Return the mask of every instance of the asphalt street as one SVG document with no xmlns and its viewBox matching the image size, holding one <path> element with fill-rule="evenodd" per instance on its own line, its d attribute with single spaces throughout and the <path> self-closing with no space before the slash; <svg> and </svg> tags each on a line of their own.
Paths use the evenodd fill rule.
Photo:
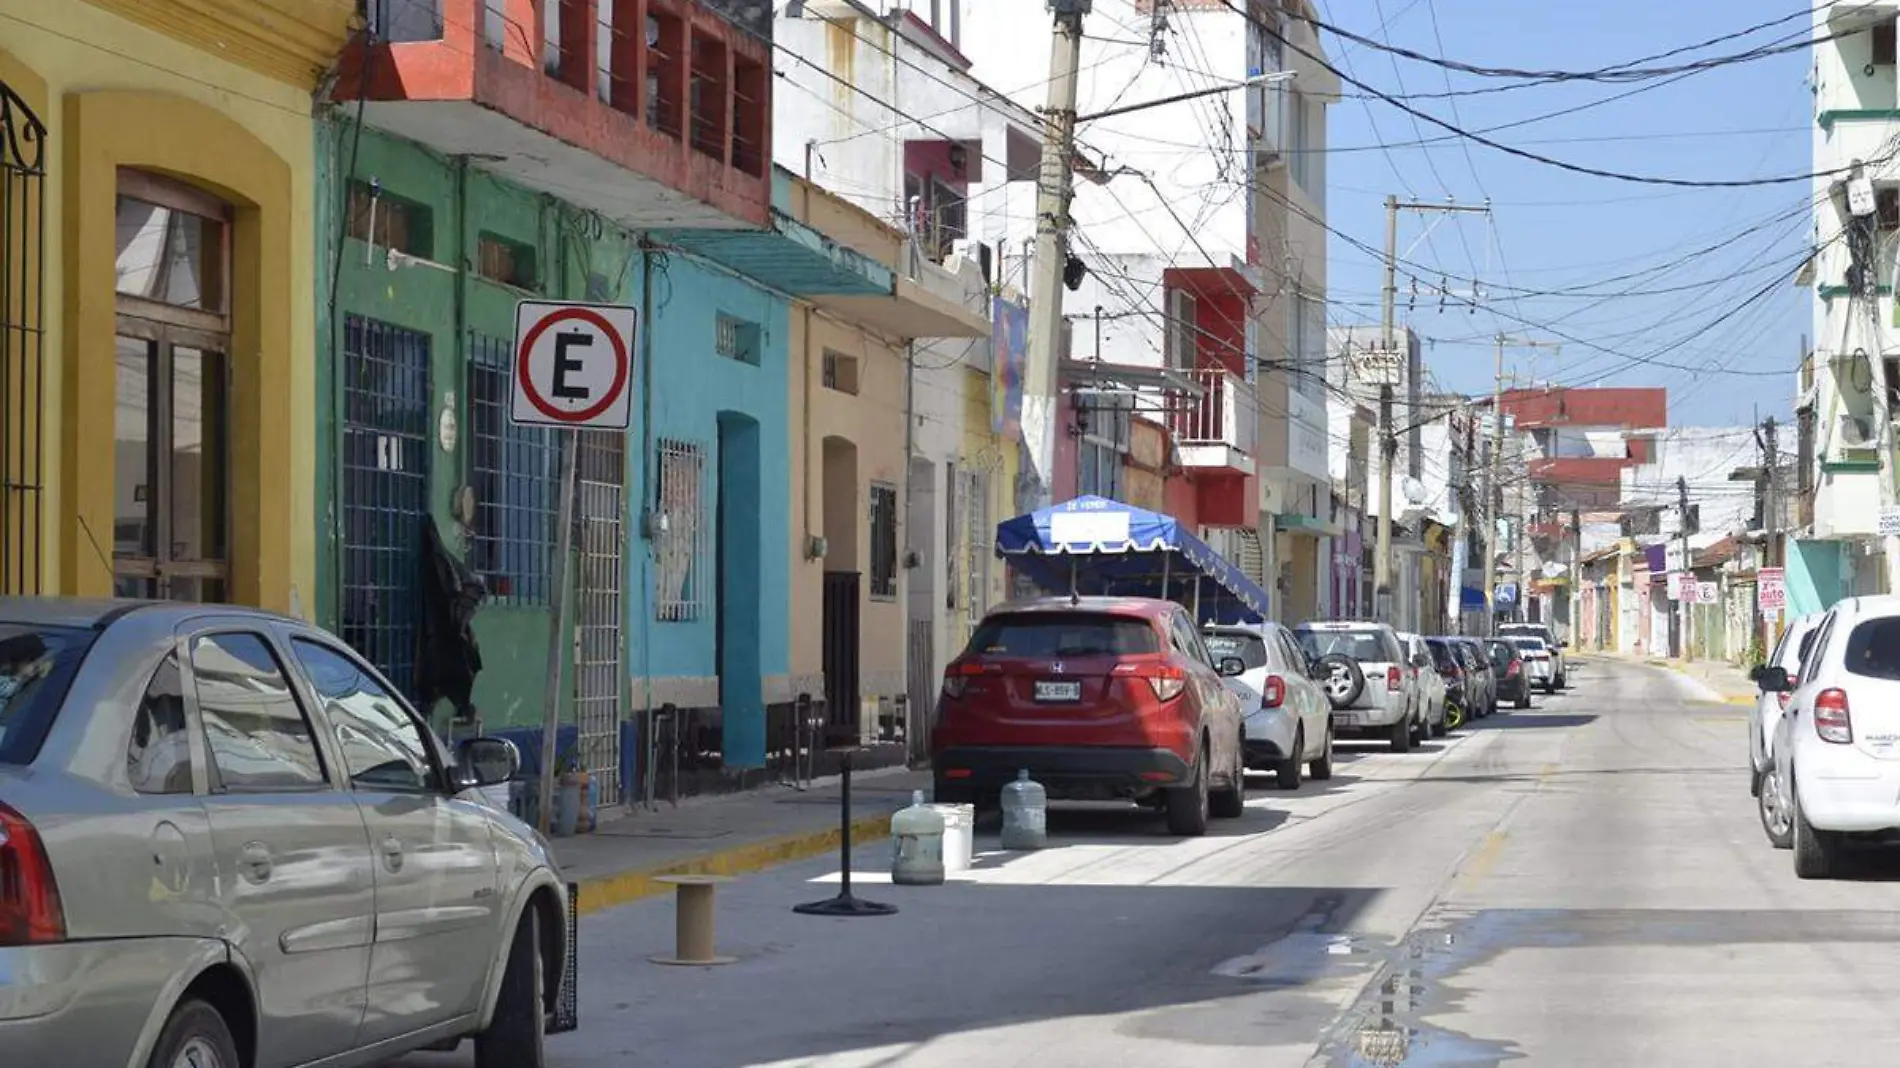
<svg viewBox="0 0 1900 1068">
<path fill-rule="evenodd" d="M 1745 714 L 1668 669 L 1596 660 L 1579 666 L 1571 690 L 1405 755 L 1352 746 L 1333 780 L 1286 794 L 1258 779 L 1245 816 L 1196 841 L 1168 838 L 1159 820 L 1130 809 L 1056 809 L 1048 851 L 1006 855 L 980 838 L 977 870 L 942 888 L 894 887 L 877 874 L 884 851 L 863 858 L 860 891 L 901 908 L 895 917 L 843 920 L 800 917 L 789 906 L 833 892 L 836 862 L 795 865 L 738 881 L 720 892 L 720 949 L 742 959 L 729 967 L 676 969 L 647 963 L 672 946 L 672 902 L 650 899 L 582 920 L 581 1031 L 551 1040 L 556 1068 L 625 1064 L 676 1068 L 936 1066 L 1344 1068 L 1348 1066 L 1669 1065 L 1678 1068 L 1863 1063 L 1861 1051 L 1900 1048 L 1900 853 L 1868 852 L 1841 882 L 1798 883 L 1788 855 L 1766 845 L 1747 792 Z M 408 1057 L 403 1068 L 469 1064 L 466 1052 Z"/>
</svg>

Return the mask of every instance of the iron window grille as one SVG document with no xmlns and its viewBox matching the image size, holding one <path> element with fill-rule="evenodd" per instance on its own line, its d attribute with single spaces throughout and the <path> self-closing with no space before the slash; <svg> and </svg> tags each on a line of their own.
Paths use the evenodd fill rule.
<svg viewBox="0 0 1900 1068">
<path fill-rule="evenodd" d="M 661 439 L 658 443 L 659 458 L 653 538 L 656 563 L 655 618 L 665 623 L 700 619 L 706 613 L 710 555 L 710 525 L 705 514 L 706 451 L 701 444 L 674 439 Z"/>
<path fill-rule="evenodd" d="M 471 483 L 477 496 L 475 523 L 471 539 L 471 562 L 499 604 L 538 605 L 549 602 L 556 504 L 558 452 L 551 430 L 513 424 L 506 410 L 511 401 L 510 362 L 513 347 L 509 340 L 471 333 L 468 378 Z"/>
<path fill-rule="evenodd" d="M 759 353 L 760 329 L 758 325 L 735 316 L 720 313 L 715 316 L 715 352 L 718 356 L 757 366 L 760 361 Z"/>
<path fill-rule="evenodd" d="M 964 572 L 968 587 L 964 597 L 965 618 L 972 631 L 980 623 L 987 606 L 987 593 L 990 538 L 988 475 L 983 471 L 970 471 L 965 474 L 966 484 L 962 494 L 965 510 L 966 533 L 963 539 L 967 556 Z"/>
<path fill-rule="evenodd" d="M 895 599 L 897 592 L 897 492 L 895 487 L 885 483 L 873 483 L 870 488 L 870 596 L 875 599 Z"/>
</svg>

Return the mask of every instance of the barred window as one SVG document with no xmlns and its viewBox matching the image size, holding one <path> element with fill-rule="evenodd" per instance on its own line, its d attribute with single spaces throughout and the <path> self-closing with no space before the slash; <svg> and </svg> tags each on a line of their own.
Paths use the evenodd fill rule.
<svg viewBox="0 0 1900 1068">
<path fill-rule="evenodd" d="M 715 353 L 722 357 L 754 365 L 759 365 L 760 330 L 759 325 L 729 314 L 720 313 L 715 316 Z"/>
<path fill-rule="evenodd" d="M 508 340 L 471 333 L 468 378 L 471 480 L 477 502 L 469 563 L 483 577 L 498 604 L 543 605 L 549 601 L 552 546 L 556 519 L 558 454 L 551 430 L 515 425 L 508 417 L 511 392 L 509 363 L 513 345 Z"/>
<path fill-rule="evenodd" d="M 657 564 L 655 599 L 656 619 L 663 622 L 695 620 L 705 615 L 712 583 L 710 553 L 711 525 L 705 513 L 706 452 L 701 444 L 663 438 L 658 443 L 659 459 L 655 506 L 654 550 Z"/>
<path fill-rule="evenodd" d="M 894 486 L 874 482 L 870 488 L 870 597 L 880 599 L 890 599 L 896 597 L 897 557 L 897 492 Z"/>
<path fill-rule="evenodd" d="M 966 483 L 962 496 L 965 512 L 966 531 L 963 540 L 967 556 L 965 572 L 967 584 L 964 600 L 966 620 L 972 629 L 980 622 L 988 607 L 989 562 L 993 545 L 993 533 L 989 517 L 989 479 L 987 473 L 979 470 L 966 472 Z"/>
</svg>

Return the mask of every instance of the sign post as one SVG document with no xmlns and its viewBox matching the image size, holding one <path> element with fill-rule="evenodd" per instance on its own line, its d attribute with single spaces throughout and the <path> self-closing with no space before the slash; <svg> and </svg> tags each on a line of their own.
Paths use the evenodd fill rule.
<svg viewBox="0 0 1900 1068">
<path fill-rule="evenodd" d="M 515 425 L 554 428 L 560 466 L 554 554 L 550 569 L 550 627 L 542 740 L 539 764 L 537 824 L 544 836 L 551 830 L 565 632 L 566 589 L 571 551 L 577 479 L 577 433 L 583 429 L 628 430 L 632 411 L 630 384 L 639 331 L 638 310 L 623 306 L 522 300 L 517 306 L 510 418 Z"/>
</svg>

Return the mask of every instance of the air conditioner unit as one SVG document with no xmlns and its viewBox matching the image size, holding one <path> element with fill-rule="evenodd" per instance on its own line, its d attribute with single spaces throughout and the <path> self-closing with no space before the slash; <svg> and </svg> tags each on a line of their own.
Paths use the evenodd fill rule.
<svg viewBox="0 0 1900 1068">
<path fill-rule="evenodd" d="M 1843 413 L 1838 418 L 1838 437 L 1844 448 L 1861 449 L 1873 448 L 1877 443 L 1872 419 L 1859 417 Z"/>
</svg>

